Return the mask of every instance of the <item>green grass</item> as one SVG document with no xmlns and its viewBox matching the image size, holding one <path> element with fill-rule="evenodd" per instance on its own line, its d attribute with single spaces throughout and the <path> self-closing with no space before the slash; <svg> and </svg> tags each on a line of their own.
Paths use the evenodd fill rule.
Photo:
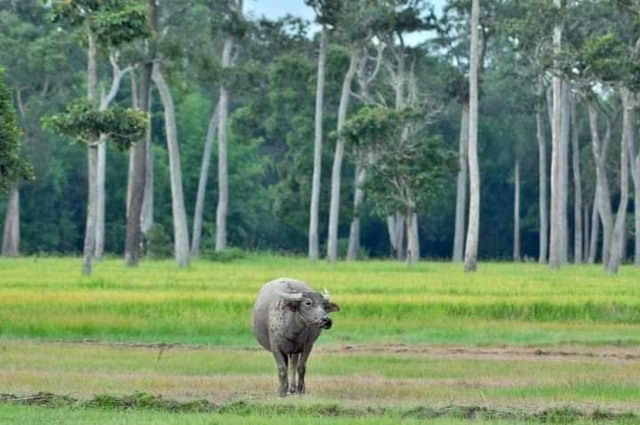
<svg viewBox="0 0 640 425">
<path fill-rule="evenodd" d="M 225 263 L 198 261 L 186 269 L 177 268 L 173 261 L 143 262 L 138 268 L 126 268 L 122 260 L 109 259 L 96 264 L 92 277 L 81 276 L 79 258 L 0 258 L 0 423 L 209 424 L 364 424 L 409 423 L 461 424 L 473 417 L 476 424 L 605 423 L 636 423 L 640 390 L 640 332 L 640 269 L 625 265 L 616 276 L 607 275 L 600 266 L 568 266 L 555 271 L 538 264 L 481 263 L 478 273 L 463 273 L 461 264 L 425 262 L 408 267 L 401 263 L 377 261 L 330 264 L 295 258 L 256 256 Z M 326 287 L 343 310 L 334 314 L 334 328 L 322 335 L 309 362 L 308 396 L 279 400 L 274 394 L 277 379 L 271 355 L 258 347 L 250 331 L 250 312 L 255 295 L 262 284 L 281 275 L 303 279 L 319 290 Z M 4 393 L 27 398 L 42 392 L 54 394 L 43 406 L 2 399 Z M 180 407 L 206 399 L 206 410 L 181 409 L 179 413 L 155 402 L 158 397 Z M 552 354 L 536 354 L 540 347 Z"/>
<path fill-rule="evenodd" d="M 597 266 L 568 266 L 557 272 L 538 264 L 481 264 L 478 273 L 465 275 L 460 264 L 424 263 L 409 267 L 400 263 L 376 261 L 330 265 L 323 262 L 311 263 L 304 259 L 258 256 L 229 263 L 196 262 L 188 269 L 178 269 L 172 261 L 142 263 L 139 268 L 127 269 L 121 260 L 105 260 L 97 265 L 92 277 L 81 277 L 79 259 L 61 258 L 0 259 L 0 336 L 5 338 L 94 339 L 121 341 L 172 342 L 226 346 L 246 346 L 254 344 L 248 325 L 251 306 L 257 291 L 264 282 L 280 276 L 289 276 L 306 280 L 317 289 L 328 288 L 343 310 L 334 315 L 336 326 L 322 338 L 329 343 L 365 343 L 370 341 L 417 344 L 554 344 L 574 342 L 593 344 L 640 344 L 636 327 L 640 319 L 640 268 L 623 267 L 618 277 L 607 275 Z"/>
<path fill-rule="evenodd" d="M 240 425 L 251 424 L 274 425 L 366 425 L 377 424 L 381 425 L 404 424 L 425 424 L 424 418 L 399 415 L 350 417 L 331 417 L 314 414 L 302 414 L 288 415 L 276 414 L 271 416 L 261 413 L 241 415 L 230 413 L 215 414 L 207 413 L 191 413 L 171 414 L 150 410 L 113 411 L 109 409 L 79 409 L 67 408 L 53 409 L 42 407 L 8 406 L 0 406 L 0 422 L 4 424 L 93 424 L 116 425 L 146 424 L 181 425 Z M 477 425 L 540 424 L 539 420 L 526 418 L 521 420 L 476 419 L 472 423 Z M 469 424 L 469 420 L 452 418 L 429 418 L 427 423 L 435 425 L 460 425 Z M 550 423 L 569 423 L 577 425 L 596 423 L 590 420 L 568 420 L 546 421 Z M 607 423 L 633 424 L 632 420 L 626 421 L 622 419 Z"/>
</svg>

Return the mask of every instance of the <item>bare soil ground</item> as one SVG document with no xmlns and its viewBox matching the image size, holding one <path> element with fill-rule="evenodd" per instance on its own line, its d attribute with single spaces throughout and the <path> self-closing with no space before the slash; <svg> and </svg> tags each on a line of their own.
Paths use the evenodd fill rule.
<svg viewBox="0 0 640 425">
<path fill-rule="evenodd" d="M 348 371 L 344 373 L 323 374 L 311 365 L 308 375 L 308 395 L 294 400 L 309 403 L 337 402 L 343 407 L 364 411 L 395 406 L 410 410 L 419 406 L 442 410 L 457 406 L 461 408 L 527 412 L 534 414 L 560 408 L 588 412 L 631 413 L 640 417 L 640 401 L 623 395 L 613 399 L 598 395 L 597 386 L 617 385 L 635 391 L 640 385 L 640 347 L 619 347 L 615 346 L 497 347 L 384 345 L 330 345 L 317 347 L 312 355 L 314 364 L 344 356 L 352 362 L 383 355 L 393 363 L 441 364 L 443 368 L 477 367 L 473 376 L 459 375 L 443 373 L 437 376 L 429 370 L 417 377 L 391 377 L 383 373 Z M 263 373 L 195 373 L 191 370 L 169 369 L 166 365 L 176 364 L 185 365 L 227 357 L 242 359 L 258 357 L 271 365 L 269 354 L 257 348 L 225 348 L 190 346 L 175 344 L 119 344 L 90 341 L 75 343 L 64 342 L 0 341 L 0 402 L 36 404 L 76 403 L 80 400 L 94 402 L 97 395 L 110 394 L 115 401 L 135 405 L 136 401 L 131 401 L 131 394 L 151 394 L 178 406 L 205 403 L 208 407 L 234 403 L 282 404 L 275 395 L 276 375 Z M 64 359 L 66 355 L 80 359 L 101 356 L 112 361 L 116 358 L 135 358 L 140 363 L 117 365 L 96 363 L 76 366 L 72 359 Z M 589 382 L 593 396 L 574 397 L 569 383 L 566 392 L 544 392 L 551 388 L 563 387 L 564 381 Z M 580 367 L 581 375 L 563 375 L 560 371 L 571 366 Z M 517 367 L 522 373 L 495 373 L 496 364 L 507 369 Z M 150 363 L 159 364 L 158 369 L 136 367 Z M 54 362 L 67 361 L 69 366 L 53 368 Z"/>
</svg>

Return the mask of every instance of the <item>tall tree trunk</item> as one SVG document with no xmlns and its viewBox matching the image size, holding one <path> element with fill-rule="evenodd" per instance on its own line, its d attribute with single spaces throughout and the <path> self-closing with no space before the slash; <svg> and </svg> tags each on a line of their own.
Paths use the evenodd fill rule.
<svg viewBox="0 0 640 425">
<path fill-rule="evenodd" d="M 634 265 L 640 266 L 640 153 L 637 148 L 637 138 L 636 127 L 633 120 L 628 123 L 629 129 L 628 141 L 629 157 L 629 166 L 634 188 L 634 236 Z M 634 104 L 634 108 L 637 108 L 638 104 Z"/>
<path fill-rule="evenodd" d="M 147 140 L 150 136 L 133 144 L 133 174 L 130 178 L 132 182 L 131 187 L 130 203 L 127 216 L 125 247 L 125 262 L 130 267 L 136 267 L 139 263 L 143 253 L 142 215 L 146 189 L 148 157 L 149 146 Z M 142 67 L 138 101 L 142 112 L 149 116 L 151 108 L 151 94 L 152 77 L 156 52 L 153 47 L 149 57 Z M 155 33 L 157 33 L 159 13 L 158 6 L 158 0 L 148 0 L 150 11 L 150 20 Z"/>
<path fill-rule="evenodd" d="M 20 255 L 20 245 L 21 241 L 20 228 L 20 188 L 17 182 L 10 190 L 7 203 L 4 226 L 2 251 L 2 255 L 12 257 Z M 22 97 L 20 90 L 16 90 L 17 109 L 20 116 L 21 121 L 25 123 L 26 117 L 26 112 Z M 26 137 L 22 140 L 26 141 Z"/>
<path fill-rule="evenodd" d="M 580 152 L 578 128 L 575 99 L 572 99 L 572 109 L 571 113 L 572 131 L 572 163 L 574 190 L 574 261 L 577 265 L 583 262 L 583 249 L 582 200 L 582 191 L 580 165 Z"/>
<path fill-rule="evenodd" d="M 568 208 L 569 174 L 569 153 L 570 139 L 571 117 L 570 83 L 563 79 L 561 105 L 562 110 L 561 115 L 561 151 L 559 199 L 560 205 L 559 204 L 560 248 L 560 260 L 563 265 L 568 263 L 569 239 Z"/>
<path fill-rule="evenodd" d="M 521 261 L 520 232 L 520 160 L 516 157 L 514 168 L 514 212 L 513 257 L 514 261 Z"/>
<path fill-rule="evenodd" d="M 347 260 L 353 261 L 357 259 L 360 248 L 360 231 L 361 209 L 364 198 L 364 192 L 361 186 L 364 180 L 366 170 L 359 163 L 356 165 L 355 176 L 354 200 L 353 217 L 350 228 L 350 232 L 347 256 Z"/>
<path fill-rule="evenodd" d="M 317 260 L 319 256 L 319 208 L 321 179 L 322 157 L 323 131 L 322 125 L 323 115 L 323 108 L 325 77 L 325 71 L 326 55 L 328 40 L 328 29 L 326 24 L 322 24 L 318 62 L 317 69 L 317 78 L 315 112 L 315 127 L 312 189 L 310 207 L 309 232 L 309 249 L 308 255 L 310 260 Z"/>
<path fill-rule="evenodd" d="M 596 168 L 596 203 L 603 231 L 602 254 L 603 265 L 608 264 L 609 260 L 610 249 L 613 225 L 613 220 L 610 201 L 610 196 L 609 185 L 606 171 L 606 167 L 608 148 L 610 140 L 610 129 L 611 125 L 609 116 L 607 119 L 607 129 L 604 137 L 601 142 L 598 126 L 598 113 L 595 101 L 588 95 L 587 103 L 591 137 L 592 151 Z"/>
<path fill-rule="evenodd" d="M 407 248 L 406 259 L 408 264 L 410 264 L 419 261 L 420 254 L 418 234 L 418 225 L 417 214 L 413 210 L 409 210 L 405 216 L 405 220 L 407 224 Z"/>
<path fill-rule="evenodd" d="M 551 164 L 551 203 L 550 228 L 549 265 L 553 268 L 558 268 L 563 265 L 562 248 L 563 248 L 562 231 L 562 196 L 563 192 L 562 183 L 562 176 L 563 170 L 562 163 L 563 159 L 562 116 L 562 100 L 563 94 L 562 85 L 563 83 L 560 74 L 560 66 L 558 59 L 554 59 L 554 66 L 555 71 L 552 80 L 552 116 L 551 125 L 552 141 Z M 554 55 L 559 56 L 561 52 L 562 36 L 562 23 L 557 23 L 553 32 L 553 47 Z M 558 8 L 562 7 L 562 0 L 554 0 L 554 5 Z"/>
<path fill-rule="evenodd" d="M 548 258 L 549 213 L 547 200 L 548 196 L 547 154 L 546 141 L 544 134 L 543 113 L 539 108 L 536 112 L 536 134 L 538 147 L 539 161 L 539 218 L 540 222 L 539 233 L 539 263 L 546 263 Z"/>
<path fill-rule="evenodd" d="M 130 267 L 135 267 L 138 265 L 143 253 L 143 241 L 141 224 L 143 205 L 145 194 L 147 171 L 147 137 L 134 144 L 132 153 L 133 173 L 130 177 L 131 184 L 131 188 L 127 218 L 126 236 L 125 243 L 125 262 Z M 153 62 L 148 62 L 143 66 L 139 98 L 140 110 L 148 114 L 150 109 L 150 98 L 149 94 L 151 83 L 151 78 L 153 66 Z"/>
<path fill-rule="evenodd" d="M 332 263 L 337 260 L 339 215 L 340 205 L 341 176 L 344 153 L 344 139 L 339 135 L 345 125 L 351 90 L 351 87 L 359 60 L 360 49 L 352 45 L 351 51 L 349 67 L 345 75 L 342 86 L 337 121 L 337 137 L 332 170 L 331 188 L 327 248 L 327 260 Z"/>
<path fill-rule="evenodd" d="M 98 260 L 102 258 L 104 252 L 105 238 L 105 225 L 106 203 L 106 140 L 107 142 L 105 135 L 100 135 L 97 154 L 97 170 L 96 175 L 97 181 L 96 188 L 97 186 L 96 205 L 97 209 L 96 214 L 96 225 L 95 248 L 94 258 Z"/>
<path fill-rule="evenodd" d="M 599 233 L 600 225 L 600 217 L 598 209 L 599 190 L 596 184 L 591 214 L 591 227 L 589 243 L 589 247 L 588 264 L 594 264 L 596 260 L 598 248 Z"/>
<path fill-rule="evenodd" d="M 95 250 L 95 243 L 97 215 L 97 188 L 98 146 L 97 148 L 98 140 L 93 140 L 89 142 L 88 151 L 88 193 L 87 212 L 83 252 L 82 273 L 89 276 L 92 272 L 93 261 Z M 96 41 L 93 35 L 89 29 L 88 34 L 88 56 L 87 75 L 88 81 L 87 94 L 87 98 L 91 105 L 95 107 L 97 96 L 97 48 Z"/>
<path fill-rule="evenodd" d="M 587 205 L 583 205 L 583 210 L 582 214 L 583 220 L 583 234 L 582 257 L 584 259 L 588 259 L 590 255 L 590 249 L 589 251 L 590 241 L 590 221 L 589 208 Z"/>
<path fill-rule="evenodd" d="M 95 259 L 100 259 L 104 253 L 105 237 L 106 186 L 106 165 L 107 145 L 106 147 L 107 138 L 101 134 L 99 138 L 97 166 L 98 164 L 97 177 L 97 203 L 96 222 Z M 121 69 L 117 63 L 116 58 L 113 54 L 110 58 L 112 69 L 112 77 L 111 86 L 108 93 L 101 92 L 99 111 L 105 111 L 115 98 L 119 90 L 122 79 L 132 68 L 128 67 Z"/>
<path fill-rule="evenodd" d="M 407 77 L 405 51 L 402 37 L 400 40 L 400 46 L 393 52 L 397 63 L 397 69 L 394 77 L 395 99 L 395 110 L 402 111 L 406 106 L 408 97 L 406 88 L 407 84 Z M 395 240 L 391 242 L 392 247 L 395 251 L 396 257 L 399 261 L 406 259 L 407 249 L 405 242 L 406 231 L 410 223 L 406 220 L 406 215 L 398 211 L 387 218 L 387 224 L 389 227 L 389 236 L 393 235 Z M 398 143 L 404 143 L 408 134 L 408 129 L 404 127 Z"/>
<path fill-rule="evenodd" d="M 405 259 L 405 223 L 406 225 L 404 214 L 396 213 L 387 217 L 387 225 L 390 242 L 393 253 L 396 259 L 402 260 Z"/>
<path fill-rule="evenodd" d="M 174 242 L 175 258 L 178 266 L 183 267 L 188 266 L 190 261 L 189 254 L 189 241 L 186 215 L 183 192 L 182 179 L 179 148 L 177 136 L 175 112 L 175 105 L 169 88 L 158 66 L 155 66 L 153 74 L 153 79 L 158 89 L 164 108 L 166 136 L 169 159 L 172 205 L 174 236 Z"/>
<path fill-rule="evenodd" d="M 152 131 L 151 124 L 147 130 L 144 142 L 146 147 L 145 176 L 145 184 L 141 215 L 141 230 L 144 236 L 150 230 L 154 223 L 154 164 L 152 144 Z M 148 105 L 152 105 L 153 94 L 150 89 Z"/>
<path fill-rule="evenodd" d="M 204 207 L 204 202 L 207 184 L 210 161 L 212 151 L 219 120 L 220 102 L 216 102 L 216 106 L 210 118 L 203 151 L 203 155 L 201 164 L 199 180 L 194 211 L 192 243 L 191 248 L 191 256 L 196 257 L 200 254 L 200 250 Z"/>
<path fill-rule="evenodd" d="M 146 162 L 145 185 L 141 216 L 141 230 L 143 234 L 146 234 L 153 224 L 154 198 L 153 182 L 154 178 L 153 165 L 153 159 L 151 126 L 149 126 L 145 134 L 146 154 Z M 132 192 L 134 169 L 134 149 L 130 149 L 128 174 L 129 176 L 127 188 L 127 203 L 126 210 L 128 215 Z M 138 93 L 141 90 L 135 78 L 135 73 L 131 72 L 131 88 L 132 104 L 136 109 L 141 109 Z M 150 91 L 148 104 L 152 105 L 152 91 Z"/>
<path fill-rule="evenodd" d="M 470 187 L 469 220 L 465 245 L 465 252 L 464 271 L 475 271 L 477 267 L 477 261 L 479 237 L 480 213 L 480 183 L 477 140 L 478 126 L 478 106 L 479 66 L 479 33 L 478 29 L 479 23 L 479 0 L 472 0 L 471 19 L 470 71 L 469 78 L 469 146 L 468 152 Z"/>
<path fill-rule="evenodd" d="M 610 249 L 609 261 L 606 265 L 607 272 L 614 274 L 617 273 L 620 264 L 623 258 L 623 244 L 626 243 L 626 215 L 628 203 L 629 179 L 629 142 L 632 135 L 631 123 L 633 110 L 633 103 L 631 99 L 631 94 L 628 89 L 621 87 L 619 90 L 622 103 L 622 129 L 620 155 L 620 199 L 614 225 Z"/>
<path fill-rule="evenodd" d="M 14 257 L 20 255 L 20 193 L 18 183 L 11 188 L 8 199 L 5 218 L 2 251 L 2 256 Z"/>
<path fill-rule="evenodd" d="M 468 99 L 462 103 L 461 124 L 459 139 L 459 168 L 456 185 L 456 206 L 453 253 L 453 261 L 460 262 L 463 260 L 465 228 L 465 216 L 467 205 L 468 167 L 468 160 L 467 155 L 468 147 L 469 125 L 469 104 Z"/>
<path fill-rule="evenodd" d="M 218 251 L 224 250 L 227 246 L 227 226 L 228 204 L 228 141 L 227 132 L 229 105 L 229 88 L 227 82 L 222 82 L 220 89 L 220 99 L 218 141 L 218 199 L 216 217 L 216 241 L 215 250 Z M 225 42 L 223 49 L 222 62 L 223 69 L 231 67 L 231 55 L 233 47 L 233 37 L 229 36 Z"/>
</svg>

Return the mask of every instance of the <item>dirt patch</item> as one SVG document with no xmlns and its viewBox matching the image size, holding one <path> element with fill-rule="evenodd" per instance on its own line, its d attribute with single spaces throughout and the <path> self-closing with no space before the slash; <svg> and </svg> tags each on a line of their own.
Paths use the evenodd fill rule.
<svg viewBox="0 0 640 425">
<path fill-rule="evenodd" d="M 308 377 L 308 393 L 304 398 L 283 400 L 285 404 L 324 405 L 335 403 L 340 412 L 395 409 L 411 417 L 436 417 L 456 414 L 465 417 L 500 415 L 517 415 L 534 418 L 560 414 L 563 409 L 584 419 L 600 411 L 617 416 L 630 411 L 640 416 L 640 405 L 637 398 L 640 373 L 640 347 L 597 347 L 573 345 L 542 347 L 514 347 L 424 346 L 393 344 L 336 345 L 320 345 L 315 348 Z M 218 409 L 224 406 L 250 405 L 255 410 L 261 405 L 278 405 L 282 403 L 275 394 L 277 379 L 274 365 L 268 354 L 258 347 L 237 348 L 167 344 L 117 343 L 98 341 L 67 342 L 63 341 L 46 342 L 26 341 L 6 341 L 0 345 L 0 394 L 0 403 L 39 405 L 104 405 L 119 409 L 135 408 L 172 409 Z M 228 368 L 209 367 L 215 363 L 232 365 Z"/>
<path fill-rule="evenodd" d="M 640 347 L 628 347 L 606 346 L 593 347 L 577 346 L 549 347 L 481 347 L 459 346 L 416 346 L 401 344 L 391 344 L 389 345 L 345 345 L 337 347 L 320 347 L 318 351 L 343 353 L 374 354 L 378 353 L 423 355 L 427 357 L 478 359 L 532 360 L 537 359 L 545 360 L 554 359 L 583 361 L 587 359 L 596 359 L 604 361 L 640 361 Z"/>
</svg>

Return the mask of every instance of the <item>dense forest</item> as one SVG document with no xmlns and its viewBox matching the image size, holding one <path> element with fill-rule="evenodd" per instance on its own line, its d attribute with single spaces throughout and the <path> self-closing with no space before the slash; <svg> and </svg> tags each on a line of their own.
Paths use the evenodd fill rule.
<svg viewBox="0 0 640 425">
<path fill-rule="evenodd" d="M 602 262 L 611 273 L 624 261 L 640 262 L 640 155 L 636 135 L 640 81 L 640 0 L 447 0 L 441 8 L 421 0 L 303 0 L 315 12 L 313 23 L 290 15 L 274 21 L 246 13 L 242 0 L 0 0 L 0 84 L 10 104 L 0 108 L 2 139 L 18 138 L 21 161 L 4 162 L 19 147 L 2 143 L 1 213 L 5 216 L 2 255 L 83 254 L 83 271 L 90 274 L 92 261 L 106 255 L 122 256 L 133 266 L 143 256 L 174 257 L 181 267 L 197 256 L 240 250 L 291 253 L 332 261 L 390 256 L 409 261 L 430 258 L 472 261 L 486 259 L 547 262 L 555 268 L 569 262 Z M 13 121 L 19 130 L 3 133 Z"/>
</svg>

